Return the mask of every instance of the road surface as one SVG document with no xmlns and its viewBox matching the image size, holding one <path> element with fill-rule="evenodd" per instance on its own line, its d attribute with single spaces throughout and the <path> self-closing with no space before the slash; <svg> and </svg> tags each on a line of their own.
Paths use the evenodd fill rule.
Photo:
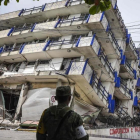
<svg viewBox="0 0 140 140">
<path fill-rule="evenodd" d="M 8 130 L 0 130 L 0 140 L 36 140 L 36 133 L 30 132 L 16 131 L 14 131 L 10 130 L 12 131 Z M 119 140 L 121 139 L 117 139 L 105 138 L 92 137 L 91 136 L 89 140 Z"/>
</svg>

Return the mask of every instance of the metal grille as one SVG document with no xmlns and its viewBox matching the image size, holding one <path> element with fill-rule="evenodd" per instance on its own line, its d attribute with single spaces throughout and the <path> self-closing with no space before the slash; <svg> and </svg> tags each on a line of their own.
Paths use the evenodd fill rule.
<svg viewBox="0 0 140 140">
<path fill-rule="evenodd" d="M 103 58 L 103 59 L 105 63 L 108 67 L 112 74 L 114 75 L 115 70 L 113 69 L 111 64 L 108 60 L 107 55 L 106 57 L 103 51 L 102 50 L 100 57 Z"/>
<path fill-rule="evenodd" d="M 21 32 L 25 30 L 30 30 L 33 26 L 33 24 L 24 24 L 23 26 L 19 26 L 15 27 L 13 32 Z"/>
<path fill-rule="evenodd" d="M 59 25 L 66 23 L 71 23 L 71 24 L 76 21 L 83 21 L 83 23 L 86 19 L 87 21 L 87 19 L 89 15 L 90 14 L 82 14 L 78 17 L 75 17 L 68 19 L 69 16 L 61 17 L 61 22 L 60 20 Z"/>
<path fill-rule="evenodd" d="M 94 87 L 96 87 L 98 91 L 97 95 L 99 92 L 102 96 L 104 100 L 105 99 L 108 103 L 108 99 L 107 101 L 109 93 L 107 92 L 105 88 L 102 84 L 101 82 L 97 77 L 96 73 L 93 74 L 92 87 L 96 86 Z"/>
<path fill-rule="evenodd" d="M 76 3 L 81 4 L 85 1 L 83 0 L 69 0 L 68 4 L 66 5 L 69 6 L 74 5 Z"/>
</svg>

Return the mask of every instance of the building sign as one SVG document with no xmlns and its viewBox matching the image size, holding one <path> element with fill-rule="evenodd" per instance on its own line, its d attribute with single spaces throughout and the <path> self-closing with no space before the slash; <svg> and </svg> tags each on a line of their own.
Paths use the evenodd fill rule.
<svg viewBox="0 0 140 140">
<path fill-rule="evenodd" d="M 87 129 L 87 133 L 91 135 L 92 136 L 98 136 L 106 138 L 110 138 L 114 139 L 115 138 L 119 138 L 123 139 L 123 138 L 127 139 L 131 139 L 140 140 L 140 127 L 138 126 L 139 127 L 135 127 L 119 128 L 104 129 L 88 130 Z"/>
<path fill-rule="evenodd" d="M 110 135 L 122 134 L 127 133 L 140 132 L 140 127 L 134 127 L 130 128 L 122 128 L 110 129 Z"/>
<path fill-rule="evenodd" d="M 55 97 L 56 96 L 51 96 L 50 101 L 51 103 L 55 103 L 56 102 Z"/>
</svg>

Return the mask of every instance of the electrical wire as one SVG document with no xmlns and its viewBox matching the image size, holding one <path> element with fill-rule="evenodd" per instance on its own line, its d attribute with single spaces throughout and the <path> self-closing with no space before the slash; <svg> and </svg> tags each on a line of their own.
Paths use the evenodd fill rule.
<svg viewBox="0 0 140 140">
<path fill-rule="evenodd" d="M 133 23 L 140 22 L 140 21 L 135 21 L 133 22 L 126 23 L 124 24 L 129 24 Z"/>
</svg>

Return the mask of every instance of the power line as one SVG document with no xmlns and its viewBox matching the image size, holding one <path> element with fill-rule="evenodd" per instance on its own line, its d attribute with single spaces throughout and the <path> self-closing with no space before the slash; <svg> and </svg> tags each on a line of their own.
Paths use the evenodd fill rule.
<svg viewBox="0 0 140 140">
<path fill-rule="evenodd" d="M 140 22 L 140 20 L 138 21 L 137 21 L 126 23 L 124 24 L 128 24 Z"/>
</svg>

